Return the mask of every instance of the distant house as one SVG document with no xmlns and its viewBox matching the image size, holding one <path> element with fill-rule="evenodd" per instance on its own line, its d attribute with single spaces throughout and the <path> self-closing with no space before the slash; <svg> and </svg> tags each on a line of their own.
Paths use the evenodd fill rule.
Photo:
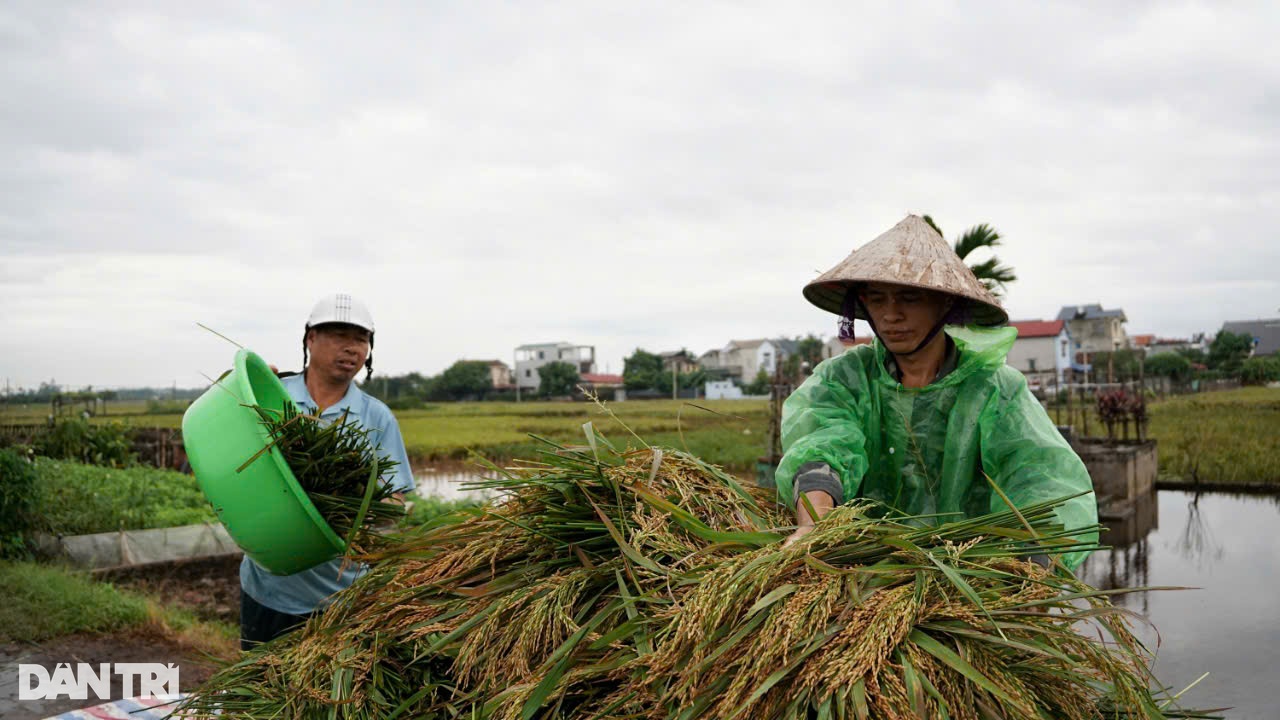
<svg viewBox="0 0 1280 720">
<path fill-rule="evenodd" d="M 1007 355 L 1007 364 L 1023 373 L 1031 385 L 1045 386 L 1054 382 L 1062 384 L 1069 380 L 1073 347 L 1070 333 L 1065 321 L 1026 320 L 1009 322 L 1010 326 L 1017 329 L 1018 335 L 1014 345 Z"/>
<path fill-rule="evenodd" d="M 596 373 L 585 373 L 580 376 L 579 386 L 595 395 L 607 397 L 613 396 L 615 399 L 625 399 L 625 394 L 620 398 L 614 394 L 623 390 L 624 386 L 623 375 Z"/>
<path fill-rule="evenodd" d="M 1127 319 L 1122 309 L 1103 309 L 1100 303 L 1080 306 L 1063 306 L 1056 319 L 1065 322 L 1073 344 L 1076 363 L 1088 363 L 1092 355 L 1099 352 L 1112 352 L 1130 346 L 1123 327 Z"/>
<path fill-rule="evenodd" d="M 1135 334 L 1128 336 L 1129 344 L 1132 349 L 1141 351 L 1145 353 L 1150 346 L 1154 344 L 1157 338 L 1154 334 Z"/>
<path fill-rule="evenodd" d="M 523 345 L 515 348 L 515 382 L 519 389 L 537 389 L 541 383 L 538 368 L 552 362 L 566 362 L 575 366 L 581 376 L 596 371 L 594 346 L 576 345 L 565 342 L 548 343 Z"/>
<path fill-rule="evenodd" d="M 761 370 L 773 374 L 778 362 L 797 352 L 796 341 L 783 338 L 768 339 L 733 340 L 721 349 L 709 351 L 698 357 L 703 369 L 715 370 L 725 377 L 735 379 L 743 383 L 752 382 Z"/>
<path fill-rule="evenodd" d="M 1141 350 L 1145 356 L 1149 358 L 1159 354 L 1194 349 L 1205 349 L 1204 336 L 1202 332 L 1189 339 L 1183 338 L 1165 338 L 1150 334 L 1133 335 L 1129 336 L 1131 345 L 1135 350 Z"/>
<path fill-rule="evenodd" d="M 505 363 L 499 360 L 481 360 L 479 361 L 465 361 L 468 362 L 479 362 L 483 363 L 488 367 L 493 388 L 498 390 L 514 388 L 513 377 L 511 368 Z"/>
<path fill-rule="evenodd" d="M 674 371 L 681 374 L 696 371 L 699 367 L 699 359 L 694 357 L 689 351 L 683 349 L 678 351 L 664 352 L 658 354 L 663 363 L 663 369 L 668 373 Z"/>
<path fill-rule="evenodd" d="M 1280 353 L 1280 318 L 1243 321 L 1231 321 L 1224 324 L 1221 331 L 1250 335 L 1254 340 L 1253 356 L 1271 356 Z"/>
</svg>

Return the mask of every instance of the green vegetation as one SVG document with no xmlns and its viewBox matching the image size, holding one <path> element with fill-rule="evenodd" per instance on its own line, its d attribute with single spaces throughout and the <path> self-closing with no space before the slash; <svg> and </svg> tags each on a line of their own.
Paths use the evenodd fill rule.
<svg viewBox="0 0 1280 720">
<path fill-rule="evenodd" d="M 1238 390 L 1181 396 L 1147 406 L 1150 417 L 1149 436 L 1159 441 L 1160 474 L 1163 481 L 1191 484 L 1197 481 L 1218 484 L 1280 486 L 1280 388 L 1245 388 Z"/>
<path fill-rule="evenodd" d="M 93 424 L 84 419 L 74 418 L 59 421 L 46 433 L 38 437 L 32 445 L 36 455 L 63 460 L 71 460 L 112 467 L 126 467 L 136 462 L 127 428 L 116 422 Z"/>
<path fill-rule="evenodd" d="M 33 527 L 37 476 L 29 460 L 15 451 L 0 449 L 0 558 L 25 557 L 29 551 L 28 544 L 29 534 Z"/>
<path fill-rule="evenodd" d="M 167 527 L 215 521 L 216 517 L 193 477 L 172 471 L 143 467 L 115 469 L 36 457 L 37 489 L 35 504 L 35 524 L 38 529 L 57 534 L 73 535 L 128 529 Z"/>
</svg>

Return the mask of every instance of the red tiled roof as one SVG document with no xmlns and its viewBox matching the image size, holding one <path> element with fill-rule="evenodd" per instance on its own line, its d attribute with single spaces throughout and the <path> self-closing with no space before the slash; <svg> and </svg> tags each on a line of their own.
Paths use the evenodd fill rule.
<svg viewBox="0 0 1280 720">
<path fill-rule="evenodd" d="M 1140 347 L 1145 347 L 1154 343 L 1156 339 L 1155 334 L 1141 334 L 1139 335 L 1131 335 L 1130 338 L 1131 344 Z"/>
<path fill-rule="evenodd" d="M 616 384 L 623 384 L 624 380 L 622 375 L 609 374 L 587 373 L 580 376 L 581 380 L 586 383 L 599 385 Z"/>
<path fill-rule="evenodd" d="M 1019 338 L 1053 337 L 1058 335 L 1063 329 L 1064 321 L 1060 320 L 1049 321 L 1037 320 L 1030 320 L 1026 321 L 1013 321 L 1008 324 L 1017 329 Z"/>
</svg>

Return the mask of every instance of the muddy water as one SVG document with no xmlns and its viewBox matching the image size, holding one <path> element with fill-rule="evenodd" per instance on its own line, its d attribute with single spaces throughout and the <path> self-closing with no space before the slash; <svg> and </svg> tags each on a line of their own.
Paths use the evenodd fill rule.
<svg viewBox="0 0 1280 720">
<path fill-rule="evenodd" d="M 1182 697 L 1188 707 L 1232 707 L 1226 718 L 1256 720 L 1280 718 L 1280 496 L 1248 496 L 1217 493 L 1195 494 L 1168 490 L 1159 492 L 1125 521 L 1105 523 L 1112 529 L 1102 540 L 1115 548 L 1091 556 L 1079 572 L 1085 580 L 1100 587 L 1189 586 L 1201 589 L 1177 591 L 1151 591 L 1119 596 L 1115 602 L 1148 618 L 1160 634 L 1148 627 L 1137 628 L 1149 647 L 1159 646 L 1154 672 L 1160 681 L 1180 690 L 1207 671 L 1211 674 Z"/>
<path fill-rule="evenodd" d="M 481 475 L 473 464 L 459 463 L 437 464 L 412 468 L 417 487 L 415 493 L 425 496 L 436 496 L 448 499 L 460 499 L 466 497 L 484 497 L 483 493 L 463 488 L 463 484 L 480 479 Z"/>
</svg>

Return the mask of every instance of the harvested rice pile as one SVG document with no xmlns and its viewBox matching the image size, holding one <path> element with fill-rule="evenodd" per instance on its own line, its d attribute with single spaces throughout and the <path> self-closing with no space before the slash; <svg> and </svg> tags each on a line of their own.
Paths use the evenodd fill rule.
<svg viewBox="0 0 1280 720">
<path fill-rule="evenodd" d="M 317 511 L 335 533 L 355 549 L 368 548 L 381 539 L 376 529 L 381 524 L 401 518 L 405 515 L 403 505 L 390 501 L 394 491 L 379 479 L 388 477 L 399 463 L 379 455 L 366 430 L 344 414 L 335 422 L 323 425 L 318 417 L 299 412 L 292 403 L 286 403 L 282 411 L 251 405 L 272 441 L 241 467 L 245 467 L 261 458 L 273 447 L 277 448 Z"/>
<path fill-rule="evenodd" d="M 923 518 L 874 519 L 866 505 L 839 508 L 798 544 L 780 547 L 791 518 L 764 491 L 744 488 L 723 472 L 685 453 L 652 448 L 620 453 L 593 432 L 591 448 L 549 448 L 541 461 L 506 470 L 483 486 L 505 493 L 495 504 L 437 519 L 392 547 L 366 557 L 374 568 L 305 628 L 259 648 L 212 678 L 185 708 L 235 718 L 964 718 L 1199 717 L 1160 709 L 1149 691 L 1148 655 L 1104 596 L 1065 573 L 1048 571 L 1022 558 L 1074 547 L 1052 523 L 1052 503 L 961 522 L 928 526 Z M 1088 622 L 1093 636 L 1076 632 Z"/>
</svg>

